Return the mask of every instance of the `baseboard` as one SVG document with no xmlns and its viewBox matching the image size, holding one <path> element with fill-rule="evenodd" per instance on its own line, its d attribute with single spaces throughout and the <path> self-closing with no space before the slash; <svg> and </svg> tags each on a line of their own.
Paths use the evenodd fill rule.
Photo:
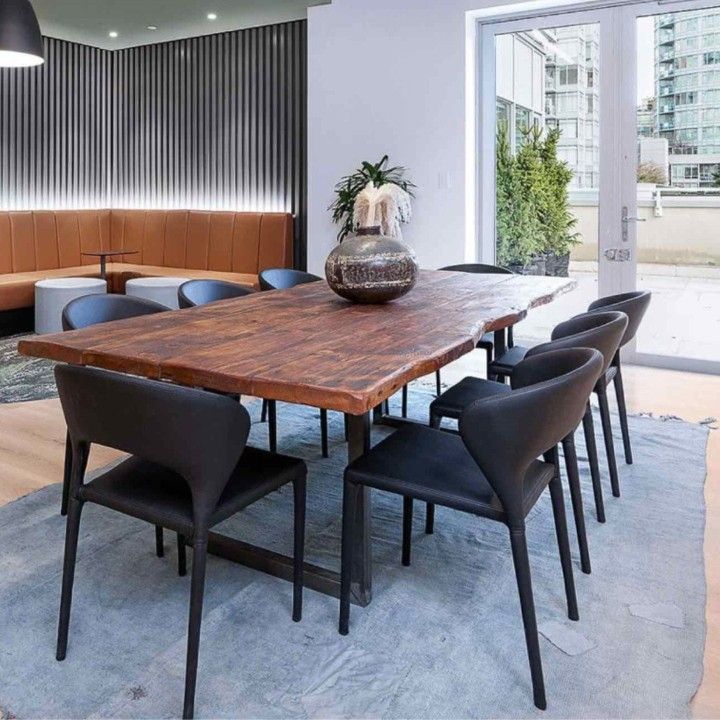
<svg viewBox="0 0 720 720">
<path fill-rule="evenodd" d="M 0 311 L 0 337 L 5 337 L 17 334 L 31 332 L 34 330 L 34 307 Z"/>
</svg>

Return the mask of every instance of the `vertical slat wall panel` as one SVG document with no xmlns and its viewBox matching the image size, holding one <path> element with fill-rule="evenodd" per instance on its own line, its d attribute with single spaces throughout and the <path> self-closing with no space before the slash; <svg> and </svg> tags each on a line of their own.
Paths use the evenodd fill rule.
<svg viewBox="0 0 720 720">
<path fill-rule="evenodd" d="M 0 69 L 0 209 L 87 208 L 102 207 L 274 211 L 292 212 L 296 217 L 296 266 L 305 267 L 306 22 L 298 21 L 111 52 L 54 39 L 45 39 L 46 63 L 37 69 Z"/>
<path fill-rule="evenodd" d="M 109 154 L 106 99 L 110 93 L 108 52 L 92 47 L 45 38 L 46 64 L 36 68 L 0 68 L 0 209 L 90 208 L 107 206 L 109 199 L 107 176 L 105 170 Z"/>
</svg>

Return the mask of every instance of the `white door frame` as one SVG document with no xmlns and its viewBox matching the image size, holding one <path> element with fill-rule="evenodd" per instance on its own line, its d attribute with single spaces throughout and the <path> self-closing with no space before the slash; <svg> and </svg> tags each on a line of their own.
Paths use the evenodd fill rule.
<svg viewBox="0 0 720 720">
<path fill-rule="evenodd" d="M 600 296 L 630 291 L 636 288 L 637 275 L 636 252 L 637 231 L 635 223 L 628 224 L 628 246 L 631 260 L 613 263 L 604 256 L 605 250 L 620 247 L 622 234 L 621 207 L 627 207 L 630 218 L 637 215 L 636 158 L 637 151 L 636 73 L 636 21 L 638 17 L 719 6 L 720 0 L 645 0 L 635 3 L 608 1 L 578 8 L 558 6 L 530 13 L 525 9 L 515 17 L 506 13 L 497 17 L 484 17 L 477 21 L 477 60 L 480 68 L 477 84 L 477 140 L 476 203 L 477 253 L 482 262 L 495 263 L 495 193 L 485 189 L 495 188 L 496 94 L 495 36 L 524 30 L 595 23 L 600 25 L 600 175 L 598 229 L 598 287 Z M 624 359 L 629 362 L 688 371 L 720 373 L 720 362 L 637 352 L 634 343 L 624 349 Z"/>
</svg>

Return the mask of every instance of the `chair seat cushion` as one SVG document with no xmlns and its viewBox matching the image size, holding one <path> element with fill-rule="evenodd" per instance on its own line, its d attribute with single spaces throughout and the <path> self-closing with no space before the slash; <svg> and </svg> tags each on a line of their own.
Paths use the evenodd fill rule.
<svg viewBox="0 0 720 720">
<path fill-rule="evenodd" d="M 525 357 L 529 349 L 521 346 L 514 346 L 506 351 L 503 355 L 496 359 L 490 364 L 489 369 L 490 374 L 506 376 L 512 375 L 514 369 Z"/>
<path fill-rule="evenodd" d="M 193 529 L 192 499 L 188 485 L 180 476 L 170 470 L 137 457 L 130 457 L 80 488 L 80 498 L 191 536 Z M 225 489 L 211 518 L 210 528 L 287 483 L 306 474 L 306 464 L 299 459 L 270 453 L 256 448 L 246 447 Z"/>
<path fill-rule="evenodd" d="M 465 377 L 461 381 L 444 392 L 431 403 L 430 408 L 431 417 L 435 416 L 459 419 L 464 409 L 474 402 L 480 400 L 511 392 L 510 387 L 501 383 L 474 377 Z"/>
<path fill-rule="evenodd" d="M 503 506 L 480 469 L 468 451 L 461 437 L 456 435 L 418 425 L 408 425 L 400 429 L 348 466 L 345 479 L 351 482 L 449 507 L 505 522 L 506 516 Z M 534 460 L 526 474 L 524 488 L 525 513 L 529 512 L 553 476 L 553 465 Z"/>
</svg>

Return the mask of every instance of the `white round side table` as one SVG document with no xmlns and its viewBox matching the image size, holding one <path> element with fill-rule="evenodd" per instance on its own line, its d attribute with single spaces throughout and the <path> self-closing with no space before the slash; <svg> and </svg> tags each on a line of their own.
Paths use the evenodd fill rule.
<svg viewBox="0 0 720 720">
<path fill-rule="evenodd" d="M 178 294 L 178 290 L 179 286 L 188 281 L 188 278 L 174 277 L 152 277 L 148 278 L 136 278 L 127 281 L 125 291 L 126 295 L 138 297 L 154 301 L 163 305 L 171 309 L 179 309 Z"/>
<path fill-rule="evenodd" d="M 62 311 L 69 302 L 79 297 L 92 294 L 105 294 L 107 290 L 107 282 L 102 279 L 77 277 L 79 278 L 61 278 L 41 280 L 35 283 L 35 333 L 40 334 L 62 332 Z"/>
</svg>

